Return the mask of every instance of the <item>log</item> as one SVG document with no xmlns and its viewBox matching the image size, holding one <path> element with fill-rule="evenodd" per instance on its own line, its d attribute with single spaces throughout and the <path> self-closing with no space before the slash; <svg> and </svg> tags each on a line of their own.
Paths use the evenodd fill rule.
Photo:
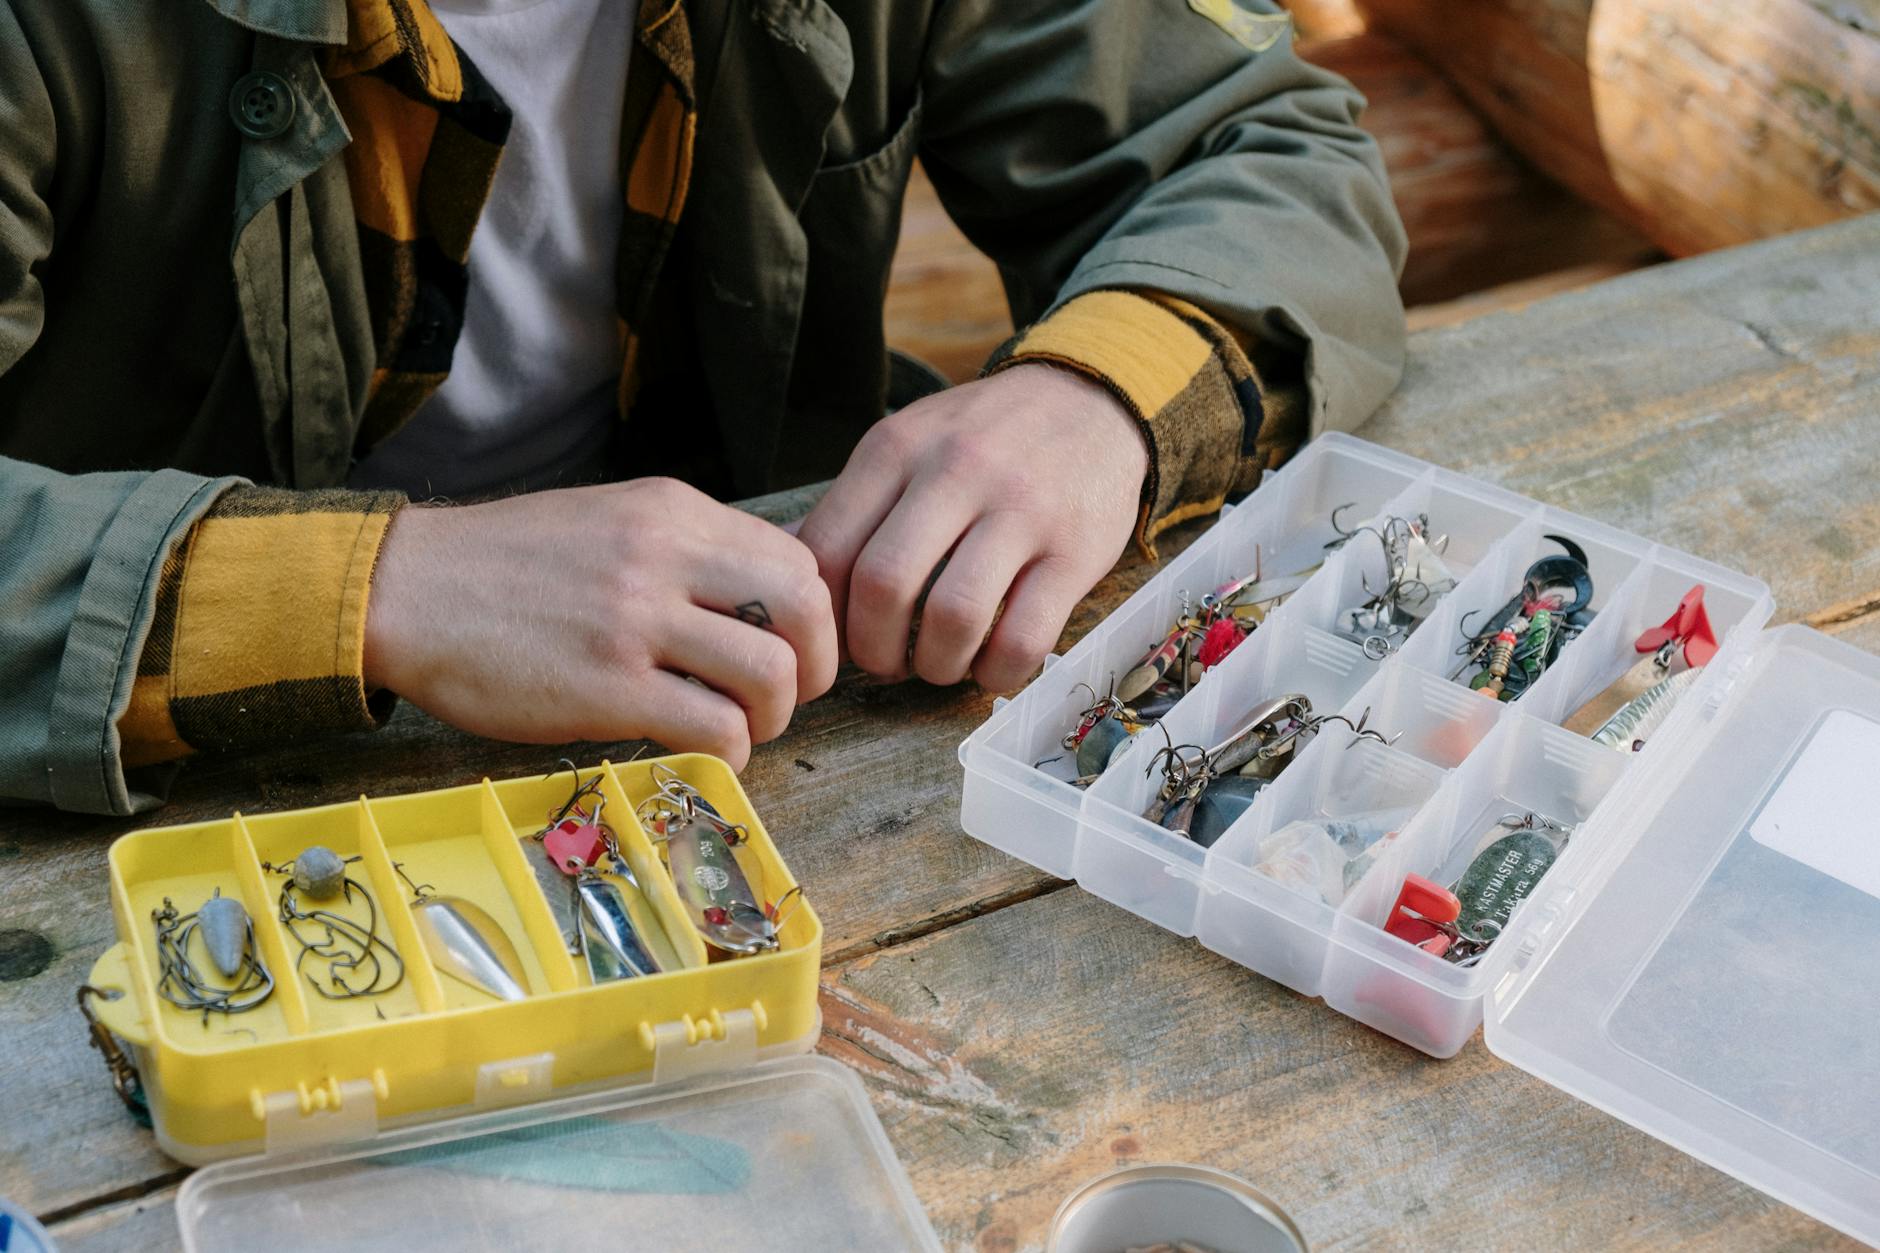
<svg viewBox="0 0 1880 1253">
<path fill-rule="evenodd" d="M 1371 102 L 1364 121 L 1380 143 L 1411 244 L 1401 288 L 1407 304 L 1417 305 L 1587 264 L 1634 265 L 1653 252 L 1648 242 L 1606 214 L 1596 211 L 1523 164 L 1482 124 L 1458 94 L 1421 60 L 1387 37 L 1369 34 L 1302 43 L 1301 54 L 1351 79 Z M 889 344 L 926 360 L 955 382 L 971 379 L 992 349 L 1012 331 L 996 269 L 953 227 L 926 177 L 917 169 L 905 203 L 902 235 L 884 313 Z"/>
<path fill-rule="evenodd" d="M 1411 247 L 1400 286 L 1406 305 L 1419 305 L 1591 262 L 1634 262 L 1653 251 L 1648 242 L 1606 214 L 1596 211 L 1514 156 L 1423 60 L 1392 39 L 1375 33 L 1301 45 L 1302 56 L 1351 80 L 1370 101 L 1362 122 L 1380 144 Z"/>
<path fill-rule="evenodd" d="M 1514 149 L 1577 193 L 1630 223 L 1676 256 L 1749 241 L 1880 208 L 1880 0 L 1752 0 L 1726 5 L 1704 0 L 1360 0 L 1372 30 L 1387 30 L 1439 67 Z"/>
</svg>

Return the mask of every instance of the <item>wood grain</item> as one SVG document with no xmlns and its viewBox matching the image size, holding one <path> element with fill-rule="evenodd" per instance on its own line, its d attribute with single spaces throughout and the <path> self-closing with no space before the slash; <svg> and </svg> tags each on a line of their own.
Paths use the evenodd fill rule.
<svg viewBox="0 0 1880 1253">
<path fill-rule="evenodd" d="M 1072 1183 L 1119 1160 L 1196 1158 L 1247 1174 L 1284 1201 L 1321 1245 L 1828 1247 L 1821 1227 L 1469 1048 L 1453 1062 L 1433 1062 L 966 839 L 957 828 L 958 768 L 951 749 L 987 709 L 976 692 L 873 688 L 850 679 L 758 757 L 746 781 L 829 924 L 825 1048 L 864 1072 L 920 1196 L 953 1247 L 1036 1248 L 1043 1220 Z M 1808 619 L 1873 649 L 1880 641 L 1880 319 L 1880 216 L 1650 270 L 1414 338 L 1407 384 L 1364 435 L 1744 569 L 1775 586 L 1781 619 Z M 0 981 L 0 1191 L 106 1248 L 119 1224 L 140 1247 L 162 1247 L 160 1224 L 137 1200 L 174 1184 L 178 1171 L 121 1114 L 71 1007 L 72 988 L 112 937 L 100 861 L 107 837 L 133 824 L 36 813 L 0 813 L 0 926 L 46 936 L 54 953 L 46 970 Z M 542 768 L 543 750 L 483 743 L 405 710 L 384 733 L 192 765 L 164 822 L 446 784 Z M 1132 561 L 1090 599 L 1067 634 L 1075 637 L 1150 572 Z M 799 496 L 758 506 L 773 516 L 802 506 Z"/>
<path fill-rule="evenodd" d="M 826 972 L 824 1050 L 859 1070 L 946 1248 L 996 1251 L 1038 1248 L 1055 1208 L 1079 1183 L 1121 1164 L 1164 1161 L 1200 1162 L 1244 1176 L 1287 1209 L 1315 1248 L 1851 1250 L 1853 1242 L 1497 1059 L 1477 1042 L 1452 1061 L 1438 1063 L 1084 893 L 1067 889 Z"/>
<path fill-rule="evenodd" d="M 1880 207 L 1880 3 L 1875 0 L 1751 0 L 1727 5 L 1691 0 L 1360 0 L 1370 27 L 1398 37 L 1439 68 L 1516 150 L 1578 194 L 1631 223 L 1667 251 L 1682 255 L 1832 221 Z"/>
</svg>

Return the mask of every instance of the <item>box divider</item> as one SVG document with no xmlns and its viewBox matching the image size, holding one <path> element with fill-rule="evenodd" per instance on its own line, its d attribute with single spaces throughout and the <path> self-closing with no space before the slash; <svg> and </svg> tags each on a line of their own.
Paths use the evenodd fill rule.
<svg viewBox="0 0 1880 1253">
<path fill-rule="evenodd" d="M 273 997 L 278 998 L 288 1030 L 296 1036 L 308 1034 L 312 1028 L 306 988 L 295 965 L 291 939 L 279 918 L 278 884 L 263 872 L 261 862 L 242 813 L 235 811 L 231 827 L 231 857 L 253 925 L 261 957 L 274 979 Z"/>
<path fill-rule="evenodd" d="M 481 784 L 481 829 L 488 853 L 511 897 L 530 943 L 554 992 L 570 991 L 582 986 L 561 931 L 541 891 L 494 785 L 486 777 Z"/>
<path fill-rule="evenodd" d="M 398 952 L 405 964 L 407 977 L 412 981 L 421 1010 L 426 1013 L 444 1012 L 447 1006 L 438 972 L 418 934 L 411 907 L 412 889 L 396 867 L 366 797 L 362 795 L 357 802 L 358 838 L 360 853 Z"/>
<path fill-rule="evenodd" d="M 621 778 L 618 767 L 605 759 L 602 764 L 602 794 L 607 800 L 606 821 L 616 835 L 618 845 L 674 949 L 687 969 L 704 967 L 709 961 L 708 950 L 658 851 L 637 818 L 635 808 Z"/>
</svg>

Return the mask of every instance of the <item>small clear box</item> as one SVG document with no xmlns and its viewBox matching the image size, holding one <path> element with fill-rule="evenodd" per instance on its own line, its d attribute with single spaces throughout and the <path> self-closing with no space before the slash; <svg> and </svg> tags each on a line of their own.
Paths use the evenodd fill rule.
<svg viewBox="0 0 1880 1253">
<path fill-rule="evenodd" d="M 1801 627 L 1762 631 L 1774 609 L 1766 584 L 1701 559 L 1339 433 L 1316 439 L 963 742 L 962 826 L 974 836 L 1436 1057 L 1452 1057 L 1485 1021 L 1488 1047 L 1546 1080 L 1870 1243 L 1880 1243 L 1880 834 L 1864 772 L 1880 765 L 1880 660 Z M 1207 849 L 1143 819 L 1159 737 L 1142 737 L 1089 788 L 1078 790 L 1059 741 L 1089 702 L 1163 637 L 1185 603 L 1260 564 L 1269 576 L 1303 569 L 1324 557 L 1315 574 L 1161 720 L 1175 742 L 1210 743 L 1260 701 L 1293 691 L 1393 737 L 1389 747 L 1328 729 Z M 1407 873 L 1451 882 L 1500 815 L 1532 812 L 1575 826 L 1566 848 L 1478 965 L 1446 963 L 1381 929 Z M 1586 550 L 1598 616 L 1518 702 L 1491 702 L 1453 680 L 1462 626 L 1497 608 L 1558 534 Z M 1559 725 L 1634 663 L 1633 642 L 1700 583 L 1720 649 L 1640 752 L 1617 753 Z M 1456 583 L 1402 648 L 1377 659 L 1332 632 L 1340 609 L 1361 599 L 1367 558 L 1382 571 L 1376 544 L 1325 550 L 1341 525 L 1426 514 Z M 1336 907 L 1255 871 L 1261 840 L 1297 819 L 1334 820 L 1365 811 L 1404 815 Z"/>
<path fill-rule="evenodd" d="M 819 1253 L 840 1248 L 940 1252 L 939 1244 L 853 1071 L 828 1058 L 804 1057 L 665 1086 L 555 1101 L 396 1132 L 339 1148 L 249 1158 L 210 1166 L 185 1180 L 176 1207 L 188 1253 L 241 1253 L 275 1241 L 307 1253 L 406 1253 L 417 1248 L 499 1253 L 520 1249 L 760 1247 L 775 1253 Z"/>
</svg>

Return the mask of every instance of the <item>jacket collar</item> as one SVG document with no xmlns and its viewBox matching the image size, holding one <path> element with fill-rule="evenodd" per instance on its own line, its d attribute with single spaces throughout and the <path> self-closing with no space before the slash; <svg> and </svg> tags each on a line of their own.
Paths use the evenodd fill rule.
<svg viewBox="0 0 1880 1253">
<path fill-rule="evenodd" d="M 258 32 L 296 41 L 327 44 L 343 44 L 347 37 L 348 15 L 346 0 L 205 0 L 211 8 L 233 22 Z"/>
</svg>

